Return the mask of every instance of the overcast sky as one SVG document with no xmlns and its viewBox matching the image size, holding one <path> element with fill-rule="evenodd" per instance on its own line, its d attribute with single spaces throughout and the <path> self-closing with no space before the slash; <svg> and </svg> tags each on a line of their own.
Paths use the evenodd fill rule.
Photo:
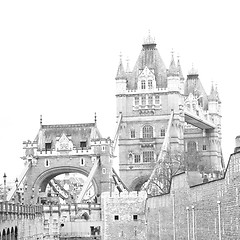
<svg viewBox="0 0 240 240">
<path fill-rule="evenodd" d="M 75 123 L 94 122 L 94 112 L 97 112 L 98 127 L 104 137 L 113 138 L 116 120 L 115 93 L 115 78 L 119 61 L 119 55 L 122 51 L 124 65 L 128 59 L 132 69 L 141 50 L 144 37 L 151 31 L 151 35 L 155 37 L 158 49 L 163 60 L 168 68 L 170 62 L 171 50 L 175 51 L 175 57 L 179 54 L 185 78 L 193 63 L 198 70 L 199 76 L 206 91 L 209 95 L 212 81 L 217 84 L 222 102 L 222 145 L 225 161 L 227 161 L 234 148 L 235 137 L 240 134 L 240 113 L 238 109 L 240 84 L 239 69 L 240 42 L 239 29 L 240 19 L 238 1 L 139 1 L 108 1 L 104 0 L 86 1 L 32 1 L 21 1 L 0 1 L 0 76 L 1 90 L 0 97 L 1 107 L 0 130 L 1 135 L 0 142 L 1 153 L 0 158 L 0 183 L 4 172 L 8 175 L 8 180 L 15 179 L 23 168 L 22 151 L 22 141 L 34 139 L 39 129 L 39 115 L 43 114 L 43 124 Z"/>
</svg>

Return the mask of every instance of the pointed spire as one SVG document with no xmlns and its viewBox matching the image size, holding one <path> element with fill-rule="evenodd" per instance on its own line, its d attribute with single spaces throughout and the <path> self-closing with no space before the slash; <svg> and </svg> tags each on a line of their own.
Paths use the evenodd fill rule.
<svg viewBox="0 0 240 240">
<path fill-rule="evenodd" d="M 124 68 L 122 62 L 122 55 L 120 52 L 120 61 L 116 77 L 115 79 L 117 80 L 120 79 L 127 79 L 126 72 L 125 73 Z"/>
<path fill-rule="evenodd" d="M 179 75 L 180 79 L 184 79 L 182 71 L 180 62 L 180 58 L 178 54 L 177 68 Z"/>
<path fill-rule="evenodd" d="M 178 75 L 178 70 L 176 66 L 174 58 L 174 53 L 172 49 L 172 53 L 171 51 L 172 55 L 172 57 L 168 71 L 168 76 L 174 76 Z"/>
<path fill-rule="evenodd" d="M 127 60 L 126 73 L 130 73 L 131 72 L 129 64 L 129 58 L 127 58 L 126 62 Z"/>
<path fill-rule="evenodd" d="M 208 98 L 209 101 L 217 101 L 218 103 L 219 100 L 217 88 L 214 88 L 213 81 L 212 83 L 211 90 L 210 94 Z"/>
<path fill-rule="evenodd" d="M 219 103 L 221 103 L 221 101 L 219 96 L 218 87 L 216 83 L 215 86 L 215 90 L 217 98 Z"/>
</svg>

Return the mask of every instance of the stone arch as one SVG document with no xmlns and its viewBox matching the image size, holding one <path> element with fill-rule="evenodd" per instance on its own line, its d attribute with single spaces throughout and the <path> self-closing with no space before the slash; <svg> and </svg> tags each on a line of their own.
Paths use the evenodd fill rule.
<svg viewBox="0 0 240 240">
<path fill-rule="evenodd" d="M 11 238 L 11 240 L 12 240 L 16 239 L 13 237 L 15 237 L 14 228 L 12 226 L 11 230 L 11 234 L 10 232 Z"/>
<path fill-rule="evenodd" d="M 61 174 L 66 173 L 79 173 L 85 175 L 86 177 L 89 175 L 89 171 L 86 170 L 80 167 L 70 166 L 63 166 L 59 167 L 56 167 L 47 169 L 38 176 L 37 175 L 36 179 L 33 184 L 35 191 L 38 191 L 38 189 L 41 189 L 41 191 L 45 191 L 47 186 L 47 185 L 51 179 Z M 100 195 L 100 187 L 97 180 L 94 177 L 93 180 L 93 185 L 96 195 Z M 36 203 L 37 199 L 35 196 L 35 201 Z"/>
<path fill-rule="evenodd" d="M 148 175 L 145 175 L 135 178 L 130 186 L 130 190 L 135 191 L 140 191 L 142 187 L 148 180 L 150 176 Z"/>
<path fill-rule="evenodd" d="M 18 238 L 18 230 L 17 226 L 15 226 L 15 230 L 14 233 L 15 231 L 15 236 L 14 240 L 17 240 Z"/>
<path fill-rule="evenodd" d="M 9 227 L 7 230 L 6 239 L 9 240 L 11 239 L 10 231 Z"/>
<path fill-rule="evenodd" d="M 2 240 L 6 240 L 6 233 L 5 229 L 3 229 L 2 236 Z"/>
</svg>

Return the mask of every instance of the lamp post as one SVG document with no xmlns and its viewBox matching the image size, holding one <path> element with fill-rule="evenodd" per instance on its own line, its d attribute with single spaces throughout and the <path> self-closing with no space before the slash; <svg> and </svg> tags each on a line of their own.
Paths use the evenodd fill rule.
<svg viewBox="0 0 240 240">
<path fill-rule="evenodd" d="M 3 176 L 4 182 L 4 201 L 5 203 L 7 199 L 6 198 L 6 179 L 7 177 L 5 172 Z"/>
</svg>

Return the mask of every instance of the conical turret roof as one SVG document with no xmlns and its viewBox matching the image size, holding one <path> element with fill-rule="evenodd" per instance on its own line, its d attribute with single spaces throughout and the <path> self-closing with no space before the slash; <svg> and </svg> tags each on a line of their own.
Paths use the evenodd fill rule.
<svg viewBox="0 0 240 240">
<path fill-rule="evenodd" d="M 172 51 L 172 56 L 170 64 L 167 75 L 170 76 L 174 76 L 178 75 L 178 70 L 175 63 L 173 52 Z"/>
<path fill-rule="evenodd" d="M 157 44 L 155 43 L 154 39 L 150 36 L 148 36 L 145 40 L 142 46 L 142 49 L 140 53 L 136 63 L 131 74 L 131 75 L 128 76 L 128 88 L 131 89 L 136 89 L 137 87 L 137 80 L 138 76 L 145 67 L 148 67 L 154 73 L 156 82 L 156 86 L 160 88 L 164 88 L 167 86 L 166 75 L 166 68 L 164 63 L 156 47 Z"/>
<path fill-rule="evenodd" d="M 208 100 L 211 101 L 213 101 L 220 102 L 219 95 L 217 89 L 217 87 L 214 88 L 213 82 L 212 84 L 211 91 L 209 97 L 208 95 Z"/>
<path fill-rule="evenodd" d="M 122 63 L 122 59 L 120 57 L 120 61 L 119 66 L 117 72 L 116 79 L 115 77 L 116 80 L 121 79 L 127 79 L 127 76 Z"/>
</svg>

